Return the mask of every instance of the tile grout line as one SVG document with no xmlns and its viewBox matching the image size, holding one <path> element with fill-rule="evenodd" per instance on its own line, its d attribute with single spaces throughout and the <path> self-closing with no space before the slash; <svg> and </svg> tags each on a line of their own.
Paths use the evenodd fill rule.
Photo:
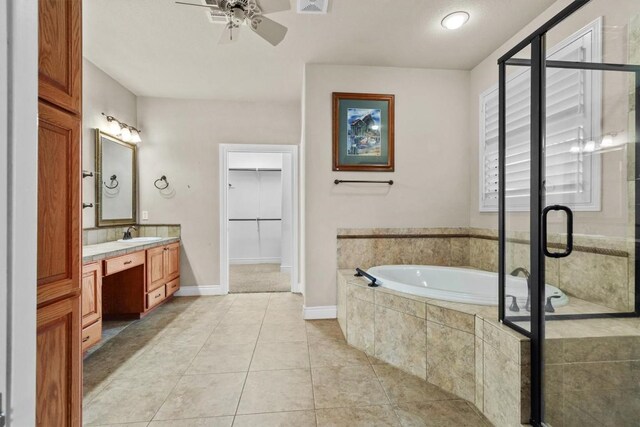
<svg viewBox="0 0 640 427">
<path fill-rule="evenodd" d="M 271 299 L 271 295 L 270 295 L 266 305 L 260 326 L 259 332 L 255 342 L 254 347 L 249 365 L 247 368 L 247 370 L 240 393 L 234 414 L 233 413 L 234 418 L 232 424 L 235 424 L 235 420 L 238 415 L 239 406 L 243 397 L 244 391 L 248 378 L 255 355 L 255 353 L 262 329 L 269 305 Z"/>
<path fill-rule="evenodd" d="M 160 410 L 164 405 L 167 401 L 167 400 L 175 390 L 182 379 L 186 376 L 185 373 L 189 368 L 193 362 L 204 346 L 206 342 L 209 338 L 212 335 L 219 325 L 221 321 L 218 322 L 202 345 L 200 349 L 192 359 L 189 363 L 189 365 L 181 375 L 169 392 L 165 397 L 162 403 L 158 407 L 151 419 L 147 422 L 150 424 L 155 418 Z M 235 301 L 235 299 L 227 308 L 224 314 L 226 314 Z"/>
<path fill-rule="evenodd" d="M 309 372 L 311 381 L 312 401 L 313 402 L 314 418 L 316 426 L 318 425 L 318 417 L 316 405 L 315 395 L 314 382 L 313 373 L 313 369 L 311 361 L 311 355 L 309 335 L 308 326 L 308 321 L 303 319 L 304 324 L 305 328 L 305 334 L 307 341 L 307 348 L 309 363 Z"/>
</svg>

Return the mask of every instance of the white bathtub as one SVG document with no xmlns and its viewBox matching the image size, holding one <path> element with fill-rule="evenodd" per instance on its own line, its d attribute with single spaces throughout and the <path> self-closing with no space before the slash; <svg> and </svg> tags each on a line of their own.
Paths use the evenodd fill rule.
<svg viewBox="0 0 640 427">
<path fill-rule="evenodd" d="M 479 305 L 498 305 L 498 274 L 471 269 L 448 267 L 412 265 L 389 265 L 387 266 L 378 266 L 368 269 L 367 273 L 378 279 L 377 283 L 383 287 L 401 292 L 432 299 Z M 525 278 L 508 276 L 506 294 L 516 296 L 520 310 L 524 311 L 527 298 L 527 284 Z M 546 284 L 546 297 L 559 296 L 551 301 L 554 307 L 562 306 L 568 304 L 568 298 L 559 288 Z M 511 298 L 507 298 L 507 310 L 511 302 Z"/>
</svg>

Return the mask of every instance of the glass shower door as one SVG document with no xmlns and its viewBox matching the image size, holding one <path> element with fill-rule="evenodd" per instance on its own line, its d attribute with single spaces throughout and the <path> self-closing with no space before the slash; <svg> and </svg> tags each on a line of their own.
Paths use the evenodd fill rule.
<svg viewBox="0 0 640 427">
<path fill-rule="evenodd" d="M 501 246 L 500 281 L 501 297 L 504 302 L 502 319 L 513 327 L 527 335 L 531 332 L 531 279 L 530 222 L 531 146 L 531 67 L 504 65 L 500 85 L 504 87 L 502 103 L 504 110 L 496 108 L 497 113 L 503 117 L 502 126 L 504 126 L 503 138 L 500 142 L 503 148 L 500 152 L 500 163 L 505 166 L 500 170 L 504 184 L 499 195 L 502 208 L 500 212 L 500 234 Z M 530 62 L 530 49 L 526 48 L 514 57 Z M 486 115 L 487 119 L 491 119 L 492 115 Z"/>
<path fill-rule="evenodd" d="M 636 317 L 636 230 L 639 215 L 636 211 L 637 150 L 639 118 L 637 111 L 640 68 L 627 65 L 608 66 L 597 57 L 587 57 L 589 44 L 582 42 L 556 61 L 550 54 L 544 71 L 546 83 L 544 161 L 541 173 L 544 205 L 541 215 L 541 246 L 545 261 L 543 384 L 544 421 L 548 426 L 636 426 L 640 417 L 640 333 Z"/>
</svg>

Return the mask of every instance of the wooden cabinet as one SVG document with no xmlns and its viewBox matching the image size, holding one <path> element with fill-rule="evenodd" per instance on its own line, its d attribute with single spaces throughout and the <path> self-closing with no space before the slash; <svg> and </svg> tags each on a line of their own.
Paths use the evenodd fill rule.
<svg viewBox="0 0 640 427">
<path fill-rule="evenodd" d="M 39 0 L 39 97 L 78 116 L 81 112 L 82 70 L 81 25 L 81 0 Z"/>
<path fill-rule="evenodd" d="M 83 267 L 82 284 L 82 327 L 85 328 L 100 320 L 102 316 L 102 269 L 100 263 L 87 264 Z"/>
<path fill-rule="evenodd" d="M 147 266 L 147 293 L 165 284 L 165 255 L 166 251 L 164 246 L 147 250 L 146 258 Z"/>
<path fill-rule="evenodd" d="M 166 247 L 164 251 L 164 276 L 166 281 L 170 281 L 176 278 L 180 275 L 180 248 L 179 243 L 174 243 Z"/>
<path fill-rule="evenodd" d="M 38 309 L 37 316 L 37 331 L 36 380 L 37 392 L 36 421 L 38 426 L 81 426 L 81 381 L 82 375 L 80 335 L 80 297 L 76 295 L 59 301 Z"/>
<path fill-rule="evenodd" d="M 133 253 L 109 259 L 105 261 L 105 271 L 104 275 L 106 276 L 135 267 L 141 265 L 145 264 L 145 252 L 143 251 Z"/>
<path fill-rule="evenodd" d="M 41 102 L 39 106 L 38 150 L 38 255 L 37 263 L 38 277 L 38 305 L 79 292 L 80 287 L 81 237 L 80 196 L 81 198 L 80 133 L 81 122 L 77 117 Z"/>
<path fill-rule="evenodd" d="M 81 426 L 81 388 L 82 376 L 81 343 L 81 209 L 81 92 L 82 85 L 81 12 L 82 0 L 39 0 L 39 94 L 38 165 L 37 324 L 36 382 L 37 391 L 36 414 L 37 426 Z M 89 318 L 96 317 L 91 312 Z"/>
<path fill-rule="evenodd" d="M 147 309 L 154 307 L 159 302 L 177 291 L 180 285 L 177 279 L 180 275 L 180 243 L 173 243 L 168 245 L 147 250 L 147 292 L 149 293 L 147 297 Z M 159 301 L 159 288 L 164 291 Z M 171 284 L 170 288 L 166 287 Z"/>
</svg>

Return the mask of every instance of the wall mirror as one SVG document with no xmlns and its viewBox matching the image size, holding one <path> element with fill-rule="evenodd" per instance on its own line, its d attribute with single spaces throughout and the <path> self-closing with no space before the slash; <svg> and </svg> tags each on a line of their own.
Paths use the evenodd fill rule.
<svg viewBox="0 0 640 427">
<path fill-rule="evenodd" d="M 137 198 L 137 170 L 136 145 L 125 142 L 96 128 L 96 197 L 97 201 L 96 218 L 96 226 L 126 225 L 135 224 L 137 218 L 136 214 Z"/>
</svg>

